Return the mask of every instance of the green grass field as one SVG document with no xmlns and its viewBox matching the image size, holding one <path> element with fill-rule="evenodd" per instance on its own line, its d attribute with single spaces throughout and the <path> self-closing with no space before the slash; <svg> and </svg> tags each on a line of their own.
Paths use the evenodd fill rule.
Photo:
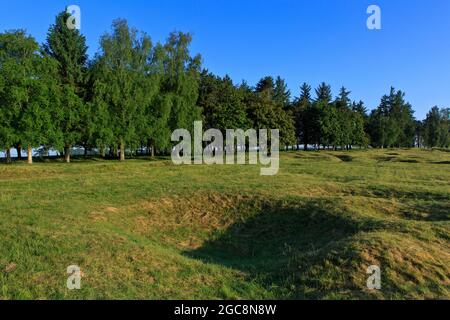
<svg viewBox="0 0 450 320">
<path fill-rule="evenodd" d="M 279 174 L 273 177 L 261 176 L 258 166 L 173 166 L 168 158 L 156 160 L 140 159 L 124 162 L 95 160 L 77 161 L 68 165 L 61 162 L 36 163 L 31 166 L 20 163 L 0 166 L 0 299 L 330 299 L 405 299 L 450 298 L 450 152 L 435 150 L 374 150 L 343 152 L 291 152 L 282 154 Z M 374 264 L 381 267 L 382 289 L 373 291 L 366 288 L 367 267 Z M 81 290 L 68 290 L 66 268 L 74 263 L 82 269 Z"/>
</svg>

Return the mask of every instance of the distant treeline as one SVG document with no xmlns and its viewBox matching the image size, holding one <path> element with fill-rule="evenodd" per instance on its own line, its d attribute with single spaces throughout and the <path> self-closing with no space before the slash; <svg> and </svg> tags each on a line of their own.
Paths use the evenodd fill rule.
<svg viewBox="0 0 450 320">
<path fill-rule="evenodd" d="M 354 147 L 449 147 L 449 109 L 432 108 L 423 122 L 415 120 L 411 105 L 406 102 L 403 92 L 394 90 L 382 97 L 379 107 L 368 114 L 363 102 L 354 102 L 349 99 L 350 92 L 343 87 L 335 99 L 328 84 L 323 83 L 313 92 L 308 84 L 301 85 L 298 98 L 292 98 L 283 78 L 263 77 L 254 88 L 244 82 L 237 85 L 227 76 L 221 78 L 201 68 L 201 57 L 191 55 L 189 48 L 192 39 L 190 34 L 172 32 L 165 43 L 153 44 L 149 36 L 129 27 L 125 20 L 114 20 L 111 31 L 100 38 L 100 50 L 92 60 L 88 59 L 85 37 L 77 30 L 71 30 L 65 25 L 69 15 L 64 12 L 58 15 L 55 22 L 49 29 L 45 43 L 40 45 L 22 29 L 0 33 L 0 149 L 6 150 L 7 161 L 11 161 L 10 148 L 17 148 L 20 157 L 22 148 L 28 149 L 28 161 L 32 162 L 32 149 L 40 147 L 52 148 L 64 152 L 66 161 L 70 161 L 70 151 L 73 146 L 99 150 L 102 156 L 116 156 L 125 159 L 125 151 L 146 150 L 151 154 L 170 152 L 172 145 L 170 139 L 172 131 L 179 128 L 192 129 L 194 121 L 203 120 L 205 128 L 222 129 L 280 129 L 280 143 L 287 148 L 303 147 L 346 149 Z"/>
</svg>

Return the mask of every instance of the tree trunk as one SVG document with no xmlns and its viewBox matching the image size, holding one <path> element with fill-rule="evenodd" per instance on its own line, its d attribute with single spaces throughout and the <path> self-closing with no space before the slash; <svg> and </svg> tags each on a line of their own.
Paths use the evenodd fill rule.
<svg viewBox="0 0 450 320">
<path fill-rule="evenodd" d="M 22 151 L 21 145 L 18 145 L 16 149 L 17 149 L 18 160 L 22 160 L 21 150 Z"/>
<path fill-rule="evenodd" d="M 120 161 L 125 161 L 125 144 L 123 140 L 120 143 Z"/>
<path fill-rule="evenodd" d="M 32 164 L 33 162 L 32 153 L 32 149 L 31 145 L 28 145 L 27 152 L 28 164 Z"/>
<path fill-rule="evenodd" d="M 64 152 L 64 159 L 66 163 L 70 163 L 71 151 L 70 152 L 71 148 L 71 147 L 72 146 L 68 145 L 66 147 L 65 145 Z"/>
<path fill-rule="evenodd" d="M 11 153 L 9 147 L 6 151 L 6 163 L 8 164 L 12 163 L 11 157 Z"/>
<path fill-rule="evenodd" d="M 153 140 L 151 142 L 151 158 L 154 158 L 155 156 L 155 144 Z"/>
<path fill-rule="evenodd" d="M 149 156 L 151 155 L 151 140 L 149 139 L 147 140 L 146 149 L 146 155 Z"/>
</svg>

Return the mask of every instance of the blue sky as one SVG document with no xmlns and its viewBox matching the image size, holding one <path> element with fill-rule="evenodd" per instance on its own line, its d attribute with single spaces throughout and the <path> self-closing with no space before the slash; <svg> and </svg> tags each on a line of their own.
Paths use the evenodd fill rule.
<svg viewBox="0 0 450 320">
<path fill-rule="evenodd" d="M 332 84 L 334 95 L 342 84 L 352 91 L 352 99 L 365 101 L 369 109 L 376 107 L 381 96 L 393 86 L 406 92 L 408 101 L 414 106 L 417 118 L 422 119 L 432 106 L 450 107 L 450 1 L 446 0 L 272 0 L 149 0 L 108 1 L 95 0 L 81 1 L 40 0 L 0 0 L 0 31 L 18 28 L 24 28 L 41 42 L 45 39 L 46 33 L 56 14 L 68 5 L 75 4 L 80 6 L 82 15 L 82 31 L 87 38 L 91 57 L 97 51 L 99 36 L 109 29 L 114 18 L 126 18 L 132 26 L 148 33 L 154 41 L 164 41 L 168 33 L 175 30 L 190 32 L 194 34 L 193 53 L 202 53 L 204 67 L 219 75 L 229 74 L 236 82 L 245 79 L 252 85 L 265 75 L 281 75 L 288 83 L 293 95 L 297 95 L 299 85 L 305 81 L 316 87 L 322 80 Z M 366 10 L 371 3 L 381 7 L 382 30 L 367 30 L 366 25 L 367 15 Z"/>
</svg>

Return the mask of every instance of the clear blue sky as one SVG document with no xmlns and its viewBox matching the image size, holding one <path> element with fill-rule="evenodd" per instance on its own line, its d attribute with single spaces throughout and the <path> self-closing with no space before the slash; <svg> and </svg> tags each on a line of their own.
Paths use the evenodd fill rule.
<svg viewBox="0 0 450 320">
<path fill-rule="evenodd" d="M 45 39 L 46 31 L 57 13 L 70 4 L 80 5 L 82 13 L 82 32 L 86 35 L 91 57 L 97 50 L 99 36 L 109 29 L 114 18 L 126 18 L 132 26 L 147 32 L 154 41 L 163 41 L 169 32 L 175 30 L 190 32 L 194 35 L 193 52 L 202 54 L 204 66 L 214 73 L 221 75 L 229 74 L 236 82 L 245 79 L 252 85 L 265 75 L 280 75 L 286 79 L 293 94 L 298 95 L 298 86 L 305 81 L 316 87 L 321 80 L 332 84 L 334 95 L 342 84 L 352 91 L 352 98 L 356 100 L 362 99 L 370 109 L 376 107 L 381 96 L 394 86 L 405 91 L 416 112 L 417 118 L 422 119 L 432 106 L 450 107 L 450 0 L 270 0 L 127 0 L 102 1 L 98 0 L 61 1 L 57 0 L 0 0 L 0 31 L 17 28 L 24 28 L 41 42 Z M 366 9 L 371 4 L 380 5 L 382 12 L 382 30 L 372 32 L 366 28 Z"/>
</svg>

